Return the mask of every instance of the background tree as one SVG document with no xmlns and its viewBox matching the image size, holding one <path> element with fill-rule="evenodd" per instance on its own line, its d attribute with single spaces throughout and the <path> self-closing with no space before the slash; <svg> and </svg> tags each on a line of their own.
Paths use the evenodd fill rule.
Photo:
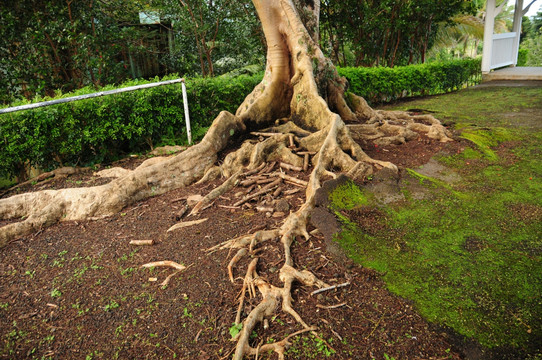
<svg viewBox="0 0 542 360">
<path fill-rule="evenodd" d="M 526 55 L 527 59 L 525 65 L 528 66 L 542 66 L 542 11 L 538 11 L 537 14 L 529 19 L 529 22 L 526 22 L 527 26 L 524 27 L 525 33 L 520 46 L 520 48 L 528 54 Z"/>
<path fill-rule="evenodd" d="M 1 100 L 6 101 L 19 94 L 23 94 L 29 97 L 36 95 L 52 95 L 54 90 L 69 91 L 87 85 L 103 85 L 124 80 L 128 75 L 128 59 L 129 47 L 133 38 L 140 38 L 141 34 L 134 28 L 126 27 L 137 20 L 136 3 L 132 1 L 119 0 L 106 2 L 92 0 L 45 1 L 26 0 L 18 1 L 7 0 L 0 3 L 0 20 L 3 24 L 0 28 L 0 71 L 3 75 L 0 79 L 0 86 L 6 90 Z"/>
<path fill-rule="evenodd" d="M 403 65 L 425 61 L 427 51 L 433 44 L 437 28 L 437 24 L 447 22 L 456 14 L 470 11 L 471 7 L 470 1 L 462 0 L 454 0 L 450 1 L 440 0 L 436 1 L 426 0 L 415 1 L 411 0 L 386 0 L 380 1 L 368 0 L 358 1 L 348 0 L 340 1 L 322 1 L 322 47 L 336 63 L 342 66 L 368 66 L 381 65 L 386 66 Z"/>
<path fill-rule="evenodd" d="M 474 57 L 478 55 L 480 44 L 483 39 L 486 10 L 486 0 L 472 0 L 469 13 L 460 13 L 453 17 L 449 21 L 438 24 L 438 30 L 435 39 L 434 45 L 431 51 L 431 56 L 436 56 L 437 54 L 450 53 L 451 57 L 463 57 L 467 56 Z M 512 25 L 513 13 L 513 6 L 504 6 L 502 10 L 497 16 L 495 20 L 495 27 L 494 32 L 499 33 L 508 32 Z M 499 0 L 496 5 L 499 6 L 508 0 Z"/>
<path fill-rule="evenodd" d="M 27 0 L 20 1 L 6 0 L 0 4 L 0 86 L 5 90 L 0 96 L 0 102 L 7 103 L 20 96 L 30 98 L 36 95 L 53 95 L 56 90 L 67 92 L 87 85 L 100 86 L 122 82 L 132 76 L 146 75 L 134 69 L 140 63 L 151 61 L 161 68 L 149 76 L 178 72 L 185 75 L 213 75 L 216 69 L 221 73 L 250 64 L 263 63 L 263 45 L 260 26 L 256 19 L 253 6 L 249 1 L 237 2 L 226 0 L 204 1 L 154 0 L 149 2 L 122 0 L 41 1 Z M 158 25 L 141 26 L 139 16 L 140 12 L 157 13 L 161 20 Z"/>
<path fill-rule="evenodd" d="M 174 38 L 173 46 L 170 52 L 164 56 L 170 72 L 175 72 L 211 76 L 229 71 L 246 65 L 257 64 L 263 65 L 261 54 L 263 50 L 263 45 L 260 25 L 256 20 L 254 8 L 249 1 L 215 0 L 204 1 L 196 0 L 155 0 L 150 4 L 154 9 L 158 10 L 162 17 L 170 22 Z"/>
</svg>

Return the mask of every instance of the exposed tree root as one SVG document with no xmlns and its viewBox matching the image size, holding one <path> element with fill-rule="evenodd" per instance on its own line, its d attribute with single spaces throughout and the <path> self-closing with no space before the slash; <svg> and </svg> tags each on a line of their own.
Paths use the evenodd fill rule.
<svg viewBox="0 0 542 360">
<path fill-rule="evenodd" d="M 62 167 L 49 172 L 43 173 L 29 180 L 20 183 L 6 190 L 0 192 L 0 197 L 7 193 L 15 190 L 27 185 L 31 184 L 35 184 L 35 185 L 44 183 L 49 181 L 55 178 L 63 178 L 75 174 L 83 172 L 85 170 L 84 168 L 70 167 Z"/>
<path fill-rule="evenodd" d="M 23 194 L 0 200 L 0 219 L 21 219 L 0 229 L 0 245 L 60 220 L 81 220 L 112 215 L 133 202 L 194 183 L 224 177 L 227 181 L 208 194 L 192 209 L 190 216 L 200 213 L 216 199 L 239 184 L 250 188 L 232 207 L 242 206 L 264 194 L 280 195 L 283 191 L 281 184 L 288 182 L 305 189 L 306 202 L 298 209 L 289 214 L 279 228 L 259 231 L 228 240 L 207 250 L 210 251 L 228 250 L 235 252 L 228 265 L 228 277 L 234 283 L 235 266 L 245 257 L 253 256 L 244 277 L 235 323 L 244 325 L 238 335 L 234 360 L 272 350 L 282 359 L 291 337 L 317 328 L 306 323 L 294 309 L 291 292 L 294 282 L 324 290 L 330 286 L 309 272 L 297 270 L 291 255 L 291 245 L 296 237 L 309 238 L 307 225 L 316 192 L 325 178 L 334 178 L 339 171 L 355 178 L 367 176 L 382 167 L 397 171 L 395 164 L 370 158 L 356 141 L 355 137 L 378 144 L 400 144 L 418 137 L 420 132 L 441 142 L 451 141 L 446 129 L 431 115 L 412 115 L 405 112 L 372 110 L 363 99 L 352 94 L 345 95 L 345 80 L 340 78 L 332 64 L 324 57 L 315 40 L 318 31 L 305 28 L 309 22 L 313 26 L 319 15 L 319 2 L 312 0 L 253 0 L 261 20 L 268 45 L 268 62 L 264 79 L 245 100 L 234 115 L 226 112 L 218 115 L 202 142 L 175 156 L 148 161 L 133 171 L 122 172 L 120 177 L 105 185 L 89 188 L 69 189 Z M 279 307 L 297 322 L 301 328 L 281 341 L 253 348 L 249 342 L 250 336 L 258 324 L 276 313 Z M 279 272 L 280 284 L 273 284 L 258 275 L 258 253 L 263 250 L 262 244 L 271 241 L 282 243 L 282 265 Z M 229 153 L 218 163 L 219 155 L 241 133 L 249 137 L 238 149 Z M 259 303 L 242 319 L 246 294 L 251 298 L 259 298 Z M 297 171 L 310 169 L 308 182 L 285 174 L 281 170 Z M 147 264 L 143 266 L 170 266 L 182 271 L 185 266 L 167 261 Z M 301 20 L 300 11 L 304 14 L 305 23 Z"/>
</svg>

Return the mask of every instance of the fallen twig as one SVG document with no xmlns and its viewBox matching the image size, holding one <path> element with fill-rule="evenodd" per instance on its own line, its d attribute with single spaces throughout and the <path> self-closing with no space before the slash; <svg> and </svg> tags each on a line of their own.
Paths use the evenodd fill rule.
<svg viewBox="0 0 542 360">
<path fill-rule="evenodd" d="M 277 176 L 285 180 L 300 186 L 306 187 L 308 184 L 308 182 L 291 176 L 285 174 L 280 172 L 279 172 L 275 174 L 277 175 Z"/>
<path fill-rule="evenodd" d="M 168 260 L 164 261 L 159 261 L 147 263 L 143 265 L 141 265 L 142 268 L 161 267 L 171 267 L 176 269 L 180 271 L 185 270 L 187 267 L 183 265 L 177 263 L 173 261 L 169 261 Z"/>
<path fill-rule="evenodd" d="M 229 209 L 240 209 L 240 206 L 236 206 L 220 205 L 221 204 L 217 205 L 219 207 Z"/>
<path fill-rule="evenodd" d="M 131 245 L 141 246 L 152 245 L 154 244 L 154 240 L 132 240 L 128 243 Z"/>
<path fill-rule="evenodd" d="M 279 185 L 281 181 L 281 179 L 276 179 L 276 180 L 269 184 L 265 186 L 259 191 L 250 195 L 245 196 L 244 198 L 234 204 L 233 206 L 239 206 L 252 199 L 256 197 L 269 192 Z"/>
<path fill-rule="evenodd" d="M 261 165 L 254 169 L 248 171 L 242 174 L 241 176 L 246 177 L 259 172 L 268 164 L 264 162 Z"/>
<path fill-rule="evenodd" d="M 344 282 L 346 283 L 339 284 L 324 288 L 319 289 L 312 292 L 311 295 L 315 295 L 319 293 L 327 291 L 332 290 L 350 285 L 350 282 Z"/>
<path fill-rule="evenodd" d="M 309 163 L 309 154 L 304 154 L 303 172 L 304 171 L 305 173 L 308 169 Z"/>
<path fill-rule="evenodd" d="M 181 228 L 187 227 L 200 224 L 208 220 L 208 218 L 204 218 L 204 219 L 195 220 L 193 221 L 181 222 L 174 225 L 167 230 L 167 232 L 170 232 L 178 229 Z"/>
<path fill-rule="evenodd" d="M 340 304 L 325 306 L 326 305 L 317 304 L 316 307 L 323 309 L 333 309 L 341 307 L 346 305 L 346 302 Z"/>
<path fill-rule="evenodd" d="M 252 132 L 249 134 L 257 136 L 271 137 L 274 136 L 282 135 L 282 133 L 278 133 L 264 132 Z"/>
<path fill-rule="evenodd" d="M 301 172 L 304 169 L 301 167 L 295 166 L 287 163 L 281 162 L 280 163 L 280 167 L 289 170 Z"/>
<path fill-rule="evenodd" d="M 167 276 L 165 280 L 159 285 L 162 287 L 164 287 L 168 285 L 172 277 L 176 275 L 182 271 L 178 271 L 176 272 L 175 272 Z"/>
<path fill-rule="evenodd" d="M 302 190 L 301 188 L 295 188 L 297 189 L 293 189 L 284 191 L 284 195 L 292 195 Z"/>
</svg>

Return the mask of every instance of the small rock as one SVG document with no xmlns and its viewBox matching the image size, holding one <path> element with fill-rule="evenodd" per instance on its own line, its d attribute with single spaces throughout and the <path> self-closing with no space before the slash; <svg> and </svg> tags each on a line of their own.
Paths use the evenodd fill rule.
<svg viewBox="0 0 542 360">
<path fill-rule="evenodd" d="M 203 196 L 197 194 L 195 195 L 190 195 L 187 199 L 187 203 L 190 207 L 194 206 L 198 203 L 203 199 Z"/>
<path fill-rule="evenodd" d="M 265 216 L 266 214 L 266 217 L 270 218 L 272 215 L 270 212 L 266 212 Z"/>
<path fill-rule="evenodd" d="M 287 213 L 290 209 L 290 205 L 288 201 L 285 199 L 281 199 L 276 202 L 275 207 L 276 211 L 279 212 Z"/>
</svg>

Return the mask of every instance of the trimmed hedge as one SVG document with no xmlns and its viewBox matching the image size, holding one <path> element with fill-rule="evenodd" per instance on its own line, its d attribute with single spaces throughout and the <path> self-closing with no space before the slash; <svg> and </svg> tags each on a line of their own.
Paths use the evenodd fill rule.
<svg viewBox="0 0 542 360">
<path fill-rule="evenodd" d="M 126 153 L 146 151 L 153 145 L 171 144 L 186 141 L 186 134 L 181 84 L 174 84 L 140 90 L 0 115 L 0 140 L 3 144 L 0 153 L 0 177 L 10 178 L 21 174 L 28 165 L 34 166 L 47 170 L 62 165 L 87 165 L 111 161 Z M 198 141 L 221 110 L 235 112 L 238 106 L 262 78 L 261 74 L 251 76 L 243 75 L 234 78 L 224 77 L 187 79 L 186 83 L 193 138 Z M 85 88 L 56 98 L 80 95 L 95 92 L 94 88 Z M 120 87 L 132 86 L 151 82 L 149 81 L 129 81 Z M 11 106 L 23 105 L 30 102 L 20 102 Z M 114 87 L 107 87 L 99 90 L 110 90 Z M 167 80 L 175 78 L 170 76 L 161 80 Z"/>
<path fill-rule="evenodd" d="M 347 78 L 350 84 L 350 91 L 364 98 L 371 103 L 387 102 L 406 97 L 440 94 L 460 89 L 466 86 L 476 84 L 481 81 L 481 59 L 466 59 L 447 62 L 437 62 L 417 65 L 401 66 L 390 68 L 381 67 L 369 68 L 338 68 L 339 74 Z"/>
<path fill-rule="evenodd" d="M 185 141 L 186 135 L 181 85 L 175 84 L 158 87 L 0 115 L 0 178 L 9 178 L 20 175 L 30 165 L 46 170 L 57 167 L 61 164 L 86 166 L 98 163 L 107 163 L 127 153 L 146 151 L 152 146 L 179 143 Z M 339 73 L 350 81 L 350 90 L 372 102 L 393 100 L 401 97 L 442 93 L 462 88 L 466 84 L 476 83 L 481 77 L 479 60 L 460 60 L 447 63 L 437 63 L 391 68 L 339 68 Z M 224 109 L 234 113 L 245 98 L 262 79 L 262 73 L 251 75 L 188 79 L 186 83 L 194 141 L 199 140 L 218 113 Z M 73 93 L 60 95 L 55 98 L 79 95 L 95 92 L 94 88 L 83 88 Z M 132 86 L 150 82 L 141 80 L 124 83 L 121 87 Z M 10 106 L 22 105 L 29 102 L 23 101 Z M 110 86 L 99 90 L 104 91 L 114 89 Z M 168 80 L 176 77 L 170 76 L 161 80 Z"/>
</svg>

